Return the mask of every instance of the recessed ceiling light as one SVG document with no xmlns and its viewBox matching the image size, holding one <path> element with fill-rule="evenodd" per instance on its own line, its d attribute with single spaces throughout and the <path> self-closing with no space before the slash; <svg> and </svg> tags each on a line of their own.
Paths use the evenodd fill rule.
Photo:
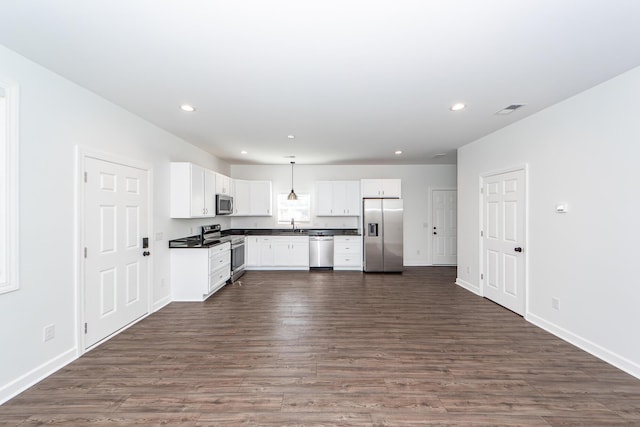
<svg viewBox="0 0 640 427">
<path fill-rule="evenodd" d="M 248 152 L 246 150 L 242 150 L 241 153 L 241 154 L 246 155 Z"/>
<path fill-rule="evenodd" d="M 194 112 L 196 111 L 195 107 L 192 106 L 188 104 L 184 104 L 180 106 L 181 110 L 182 110 L 186 112 Z"/>
<path fill-rule="evenodd" d="M 295 136 L 291 134 L 286 137 L 289 139 L 294 139 L 295 137 Z"/>
<path fill-rule="evenodd" d="M 451 112 L 452 111 L 458 111 L 462 110 L 467 106 L 463 103 L 457 103 L 450 107 Z"/>
<path fill-rule="evenodd" d="M 394 154 L 398 155 L 402 154 L 402 151 L 400 150 L 398 150 L 394 152 L 396 153 Z"/>
</svg>

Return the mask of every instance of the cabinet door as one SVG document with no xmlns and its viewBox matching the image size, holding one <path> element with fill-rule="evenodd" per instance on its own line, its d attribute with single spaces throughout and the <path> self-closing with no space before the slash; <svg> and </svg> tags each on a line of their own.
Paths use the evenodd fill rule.
<svg viewBox="0 0 640 427">
<path fill-rule="evenodd" d="M 190 209 L 191 217 L 205 217 L 205 169 L 199 166 L 191 164 L 191 169 L 190 180 L 191 202 Z"/>
<path fill-rule="evenodd" d="M 247 255 L 246 262 L 247 266 L 261 266 L 261 238 L 256 236 L 246 237 Z"/>
<path fill-rule="evenodd" d="M 315 201 L 316 207 L 315 211 L 317 216 L 329 216 L 333 214 L 333 181 L 317 181 L 316 184 L 316 199 Z"/>
<path fill-rule="evenodd" d="M 383 179 L 382 182 L 382 197 L 394 197 L 401 198 L 401 179 Z"/>
<path fill-rule="evenodd" d="M 216 194 L 219 194 L 230 195 L 231 193 L 230 178 L 224 175 L 217 173 L 216 174 L 216 191 L 215 189 Z"/>
<path fill-rule="evenodd" d="M 360 214 L 361 199 L 360 194 L 360 183 L 357 181 L 346 181 L 345 211 L 348 216 L 359 216 Z"/>
<path fill-rule="evenodd" d="M 234 199 L 234 215 L 245 216 L 250 214 L 251 194 L 251 190 L 250 181 L 242 180 L 234 180 L 234 190 L 235 194 Z"/>
<path fill-rule="evenodd" d="M 273 266 L 286 266 L 290 265 L 291 261 L 290 259 L 291 255 L 291 247 L 290 238 L 286 237 L 274 237 L 271 239 L 273 254 Z"/>
<path fill-rule="evenodd" d="M 334 181 L 332 186 L 333 190 L 333 202 L 332 215 L 337 216 L 342 216 L 346 215 L 347 196 L 346 181 Z"/>
<path fill-rule="evenodd" d="M 372 198 L 381 197 L 381 180 L 377 179 L 361 179 L 362 193 L 362 197 L 370 197 Z"/>
<path fill-rule="evenodd" d="M 209 217 L 215 217 L 215 188 L 216 182 L 215 173 L 207 169 L 204 169 L 204 187 L 203 185 L 204 216 Z"/>
<path fill-rule="evenodd" d="M 250 210 L 249 215 L 256 216 L 272 216 L 272 198 L 271 181 L 250 181 Z"/>
<path fill-rule="evenodd" d="M 274 251 L 272 243 L 272 238 L 268 237 L 261 237 L 260 250 L 260 266 L 273 266 L 275 261 L 274 260 Z"/>
<path fill-rule="evenodd" d="M 308 237 L 304 237 L 294 237 L 290 238 L 289 257 L 287 265 L 295 267 L 309 267 L 309 241 Z"/>
</svg>

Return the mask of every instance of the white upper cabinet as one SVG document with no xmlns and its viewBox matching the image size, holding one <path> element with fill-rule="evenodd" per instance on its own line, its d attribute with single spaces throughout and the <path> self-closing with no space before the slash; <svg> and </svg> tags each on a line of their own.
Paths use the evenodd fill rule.
<svg viewBox="0 0 640 427">
<path fill-rule="evenodd" d="M 272 216 L 272 186 L 271 181 L 261 181 L 237 180 L 233 180 L 234 188 L 234 211 L 233 215 L 238 216 Z"/>
<path fill-rule="evenodd" d="M 316 184 L 316 216 L 360 216 L 360 183 L 357 181 L 318 181 Z"/>
<path fill-rule="evenodd" d="M 401 198 L 401 179 L 361 179 L 362 191 L 362 198 Z"/>
<path fill-rule="evenodd" d="M 175 218 L 194 218 L 215 217 L 215 172 L 209 170 L 194 164 L 186 162 L 173 162 L 170 166 L 171 175 L 170 202 L 170 217 Z"/>
<path fill-rule="evenodd" d="M 232 195 L 232 182 L 231 178 L 221 174 L 216 173 L 216 190 L 216 194 L 228 195 Z"/>
</svg>

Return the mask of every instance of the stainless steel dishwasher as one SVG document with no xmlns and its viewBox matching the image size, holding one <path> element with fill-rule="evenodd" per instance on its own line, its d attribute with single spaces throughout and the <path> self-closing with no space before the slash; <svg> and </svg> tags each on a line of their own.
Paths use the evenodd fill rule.
<svg viewBox="0 0 640 427">
<path fill-rule="evenodd" d="M 310 246 L 309 251 L 309 258 L 310 268 L 333 268 L 333 259 L 334 245 L 333 236 L 311 235 L 310 234 L 309 239 Z"/>
</svg>

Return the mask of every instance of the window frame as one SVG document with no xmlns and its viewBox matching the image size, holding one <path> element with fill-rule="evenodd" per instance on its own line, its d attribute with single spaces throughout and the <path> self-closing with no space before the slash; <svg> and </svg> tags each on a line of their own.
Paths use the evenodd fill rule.
<svg viewBox="0 0 640 427">
<path fill-rule="evenodd" d="M 287 200 L 288 194 L 278 194 L 276 200 L 277 222 L 278 225 L 291 225 L 291 216 L 288 216 L 288 218 L 281 218 L 281 202 L 292 202 Z M 298 194 L 298 198 L 297 202 L 304 202 L 306 199 L 307 205 L 302 208 L 307 208 L 307 215 L 306 219 L 295 219 L 295 224 L 302 223 L 307 224 L 311 222 L 311 199 L 310 194 L 302 194 Z"/>
<path fill-rule="evenodd" d="M 0 88 L 4 93 L 4 112 L 0 111 L 5 125 L 0 124 L 0 130 L 3 136 L 0 140 L 0 162 L 4 171 L 4 175 L 0 181 L 0 244 L 2 248 L 0 252 L 0 294 L 11 292 L 19 289 L 19 264 L 18 260 L 19 250 L 19 233 L 18 164 L 18 139 L 19 86 L 15 82 L 0 76 Z"/>
</svg>

